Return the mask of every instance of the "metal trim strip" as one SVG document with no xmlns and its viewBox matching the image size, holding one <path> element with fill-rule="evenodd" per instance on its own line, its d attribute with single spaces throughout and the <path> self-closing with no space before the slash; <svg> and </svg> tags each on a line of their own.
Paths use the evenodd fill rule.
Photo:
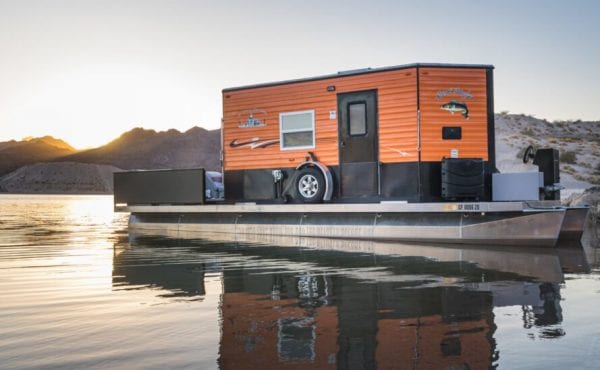
<svg viewBox="0 0 600 370">
<path fill-rule="evenodd" d="M 470 64 L 418 63 L 411 63 L 413 64 L 408 64 L 367 69 L 359 69 L 354 72 L 329 74 L 312 77 L 286 80 L 264 83 L 255 84 L 226 88 L 221 91 L 223 93 L 256 88 L 269 87 L 304 82 L 315 81 L 334 78 L 340 78 L 344 77 L 375 73 L 391 71 L 405 69 L 422 67 L 431 68 L 462 68 L 485 69 L 494 69 L 494 65 L 476 64 Z"/>
</svg>

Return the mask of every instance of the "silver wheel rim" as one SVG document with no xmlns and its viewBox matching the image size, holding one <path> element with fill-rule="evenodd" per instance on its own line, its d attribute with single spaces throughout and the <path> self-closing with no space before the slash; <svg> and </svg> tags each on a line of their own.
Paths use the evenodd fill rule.
<svg viewBox="0 0 600 370">
<path fill-rule="evenodd" d="M 299 183 L 299 191 L 301 195 L 305 198 L 313 198 L 317 193 L 319 188 L 318 181 L 316 177 L 310 174 L 306 174 L 300 178 Z"/>
</svg>

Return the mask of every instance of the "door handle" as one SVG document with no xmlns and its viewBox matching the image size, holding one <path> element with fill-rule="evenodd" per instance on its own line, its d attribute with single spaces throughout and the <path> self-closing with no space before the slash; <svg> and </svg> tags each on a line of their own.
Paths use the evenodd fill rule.
<svg viewBox="0 0 600 370">
<path fill-rule="evenodd" d="M 345 141 L 340 141 L 340 147 L 345 147 L 346 144 Z"/>
</svg>

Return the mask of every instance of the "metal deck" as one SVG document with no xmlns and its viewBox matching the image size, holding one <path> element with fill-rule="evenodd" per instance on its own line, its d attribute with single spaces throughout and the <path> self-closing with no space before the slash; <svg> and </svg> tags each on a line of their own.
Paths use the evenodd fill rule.
<svg viewBox="0 0 600 370">
<path fill-rule="evenodd" d="M 517 212 L 562 211 L 564 207 L 557 206 L 554 202 L 550 203 L 544 202 L 475 202 L 469 203 L 463 202 L 427 203 L 382 202 L 378 203 L 338 203 L 316 204 L 260 204 L 252 203 L 218 204 L 220 203 L 197 205 L 115 205 L 115 211 L 138 213 L 323 213 L 327 214 L 336 213 L 460 213 Z"/>
</svg>

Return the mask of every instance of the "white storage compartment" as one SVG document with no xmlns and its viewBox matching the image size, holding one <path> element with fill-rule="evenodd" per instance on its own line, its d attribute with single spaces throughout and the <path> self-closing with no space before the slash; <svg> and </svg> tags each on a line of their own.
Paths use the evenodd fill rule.
<svg viewBox="0 0 600 370">
<path fill-rule="evenodd" d="M 539 200 L 539 191 L 540 187 L 543 187 L 543 172 L 522 172 L 518 173 L 496 173 L 492 174 L 492 201 L 516 201 Z"/>
</svg>

